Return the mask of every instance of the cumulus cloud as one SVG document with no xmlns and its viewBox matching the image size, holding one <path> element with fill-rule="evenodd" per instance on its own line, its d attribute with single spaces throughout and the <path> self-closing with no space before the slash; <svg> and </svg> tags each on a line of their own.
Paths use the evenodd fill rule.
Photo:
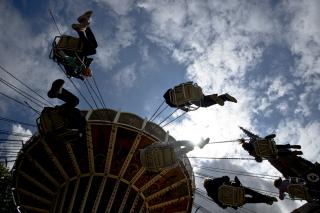
<svg viewBox="0 0 320 213">
<path fill-rule="evenodd" d="M 122 15 L 126 15 L 131 11 L 135 1 L 127 0 L 121 0 L 117 1 L 109 0 L 95 0 L 98 4 L 102 4 L 104 6 L 109 7 L 117 13 L 117 14 Z"/>
<path fill-rule="evenodd" d="M 127 88 L 133 87 L 137 78 L 135 70 L 135 64 L 131 64 L 118 71 L 113 77 L 113 81 L 115 85 L 116 85 L 118 89 Z"/>
</svg>

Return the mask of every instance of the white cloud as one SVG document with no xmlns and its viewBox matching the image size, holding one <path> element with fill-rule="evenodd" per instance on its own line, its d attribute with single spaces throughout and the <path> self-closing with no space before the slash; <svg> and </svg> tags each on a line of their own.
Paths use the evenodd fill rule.
<svg viewBox="0 0 320 213">
<path fill-rule="evenodd" d="M 115 28 L 113 33 L 112 31 L 112 36 L 109 35 L 110 31 L 107 27 L 103 28 L 94 29 L 97 36 L 97 41 L 99 42 L 99 46 L 95 57 L 98 65 L 107 71 L 112 69 L 114 65 L 120 62 L 119 56 L 121 52 L 121 50 L 133 44 L 136 39 L 136 31 L 134 28 L 134 23 L 133 19 L 126 17 L 115 17 L 114 21 L 117 22 L 114 24 Z"/>
<path fill-rule="evenodd" d="M 131 64 L 118 71 L 117 72 L 112 78 L 113 78 L 113 82 L 114 82 L 118 89 L 127 88 L 133 87 L 135 82 L 137 78 L 135 70 L 136 65 L 135 64 Z"/>
<path fill-rule="evenodd" d="M 111 0 L 93 0 L 96 2 L 105 6 L 107 6 L 113 9 L 117 14 L 122 15 L 127 15 L 132 9 L 134 5 L 134 1 L 130 0 L 119 0 L 115 1 Z"/>
<path fill-rule="evenodd" d="M 318 26 L 320 19 L 319 8 L 320 10 L 320 2 L 315 0 L 309 1 L 288 1 L 284 7 L 287 11 L 291 19 L 289 24 L 287 36 L 288 38 L 288 43 L 290 46 L 292 52 L 298 56 L 296 63 L 296 75 L 307 79 L 312 77 L 316 73 L 320 73 L 319 69 L 320 61 L 320 30 Z"/>
</svg>

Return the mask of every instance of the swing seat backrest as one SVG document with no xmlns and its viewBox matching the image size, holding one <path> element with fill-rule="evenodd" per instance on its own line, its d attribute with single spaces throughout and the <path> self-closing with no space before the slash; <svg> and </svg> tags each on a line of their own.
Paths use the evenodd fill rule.
<svg viewBox="0 0 320 213">
<path fill-rule="evenodd" d="M 60 61 L 63 57 L 63 55 L 61 55 L 61 52 L 69 56 L 74 57 L 79 53 L 83 51 L 83 44 L 80 39 L 75 37 L 64 35 L 60 36 L 56 36 L 52 44 L 52 49 L 49 56 L 50 59 L 56 60 Z"/>
<path fill-rule="evenodd" d="M 66 35 L 61 35 L 63 36 L 58 36 L 59 41 L 56 41 L 56 48 L 60 50 L 70 51 L 79 52 L 83 51 L 83 44 L 79 38 L 74 37 Z"/>
<path fill-rule="evenodd" d="M 156 171 L 154 172 L 160 171 L 165 168 L 174 167 L 177 163 L 177 158 L 174 149 L 171 145 L 167 144 L 162 144 L 158 146 L 156 145 L 151 145 L 148 147 L 140 151 L 140 159 L 141 163 L 147 170 L 152 171 Z"/>
<path fill-rule="evenodd" d="M 276 145 L 274 141 L 269 139 L 259 139 L 255 141 L 253 143 L 256 155 L 257 155 L 260 157 L 267 158 L 271 158 L 277 155 L 277 150 Z"/>
<path fill-rule="evenodd" d="M 55 108 L 45 107 L 43 111 L 42 111 L 38 120 L 37 121 L 39 132 L 42 134 L 46 134 L 50 132 L 58 131 L 62 129 L 66 128 L 67 124 L 67 120 L 61 115 L 59 111 L 60 111 L 59 108 Z"/>
<path fill-rule="evenodd" d="M 310 197 L 308 192 L 308 188 L 305 185 L 301 184 L 290 184 L 288 187 L 288 193 L 291 199 L 292 198 L 299 198 L 304 200 L 308 200 Z"/>
<path fill-rule="evenodd" d="M 224 205 L 232 207 L 239 207 L 245 204 L 245 192 L 243 187 L 238 187 L 227 185 L 223 185 L 218 188 L 218 200 Z"/>
<path fill-rule="evenodd" d="M 203 96 L 202 90 L 197 84 L 193 84 L 193 82 L 188 82 L 179 85 L 173 88 L 174 89 L 170 91 L 170 100 L 173 104 L 177 106 L 186 105 L 190 105 L 192 101 L 193 102 L 198 102 L 200 103 Z"/>
</svg>

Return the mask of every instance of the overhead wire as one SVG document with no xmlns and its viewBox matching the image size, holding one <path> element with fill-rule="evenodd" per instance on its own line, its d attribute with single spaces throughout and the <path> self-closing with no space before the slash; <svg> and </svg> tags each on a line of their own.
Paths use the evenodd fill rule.
<svg viewBox="0 0 320 213">
<path fill-rule="evenodd" d="M 87 82 L 89 86 L 93 92 L 95 96 L 96 96 L 102 107 L 103 108 L 104 107 L 103 103 L 100 98 L 98 94 L 97 94 L 95 90 L 88 79 L 85 81 L 83 82 Z"/>
<path fill-rule="evenodd" d="M 16 132 L 12 132 L 5 130 L 1 130 L 0 128 L 0 135 L 9 135 L 23 137 L 30 138 L 32 135 L 21 133 Z"/>
<path fill-rule="evenodd" d="M 20 83 L 31 91 L 43 100 L 47 102 L 49 105 L 53 106 L 53 104 L 51 103 L 37 92 L 30 87 L 22 81 L 17 78 L 17 77 L 12 74 L 6 69 L 2 66 L 0 65 L 1 70 L 2 70 L 12 77 Z"/>
<path fill-rule="evenodd" d="M 30 109 L 38 114 L 39 114 L 41 113 L 37 110 L 36 110 L 26 103 L 26 102 L 24 103 L 16 99 L 5 94 L 1 92 L 0 91 L 0 95 L 4 96 L 9 99 L 16 102 L 17 103 L 18 103 Z"/>
<path fill-rule="evenodd" d="M 39 107 L 43 108 L 43 105 L 47 105 L 45 104 L 39 100 L 33 97 L 29 94 L 23 91 L 12 84 L 5 80 L 0 77 L 0 82 L 4 84 L 24 97 Z"/>
<path fill-rule="evenodd" d="M 15 142 L 23 142 L 23 140 L 13 139 L 2 139 L 1 137 L 0 142 L 0 143 L 4 141 Z"/>
<path fill-rule="evenodd" d="M 5 118 L 0 116 L 0 120 L 3 121 L 12 123 L 16 123 L 21 124 L 26 126 L 37 127 L 36 125 L 28 123 L 15 120 L 7 118 Z"/>
</svg>

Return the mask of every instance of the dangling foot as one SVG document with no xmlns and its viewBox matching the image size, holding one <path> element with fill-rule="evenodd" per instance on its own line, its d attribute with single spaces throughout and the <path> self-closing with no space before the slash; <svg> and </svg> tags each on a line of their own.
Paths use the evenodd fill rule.
<svg viewBox="0 0 320 213">
<path fill-rule="evenodd" d="M 218 105 L 222 106 L 224 105 L 224 100 L 218 96 L 216 95 L 218 94 L 212 94 L 214 95 L 210 95 L 209 97 L 216 102 L 218 103 L 216 104 L 220 104 Z"/>
<path fill-rule="evenodd" d="M 55 80 L 52 84 L 52 86 L 47 95 L 48 95 L 49 98 L 56 98 L 58 95 L 59 94 L 61 93 L 63 86 L 63 85 L 65 81 L 62 79 L 59 79 Z"/>
<path fill-rule="evenodd" d="M 301 149 L 301 146 L 299 145 L 291 145 L 291 148 L 296 149 Z"/>
<path fill-rule="evenodd" d="M 292 151 L 292 154 L 297 155 L 303 155 L 303 152 L 301 151 Z"/>
<path fill-rule="evenodd" d="M 85 12 L 85 13 L 78 17 L 77 21 L 80 23 L 83 23 L 88 24 L 91 22 L 89 21 L 91 16 L 93 12 L 90 10 L 88 11 Z"/>
<path fill-rule="evenodd" d="M 237 99 L 227 93 L 221 96 L 223 96 L 222 99 L 226 100 L 224 101 L 228 101 L 232 102 L 237 103 Z"/>
<path fill-rule="evenodd" d="M 267 204 L 271 205 L 274 203 L 272 202 L 277 202 L 278 201 L 277 198 L 268 196 L 267 200 L 266 201 Z"/>
<path fill-rule="evenodd" d="M 75 23 L 73 25 L 72 23 L 72 28 L 77 31 L 85 31 L 88 26 L 88 24 L 82 23 L 79 24 Z"/>
<path fill-rule="evenodd" d="M 206 138 L 206 139 L 201 141 L 198 145 L 198 146 L 201 150 L 205 145 L 209 143 L 210 139 L 211 138 Z"/>
</svg>

